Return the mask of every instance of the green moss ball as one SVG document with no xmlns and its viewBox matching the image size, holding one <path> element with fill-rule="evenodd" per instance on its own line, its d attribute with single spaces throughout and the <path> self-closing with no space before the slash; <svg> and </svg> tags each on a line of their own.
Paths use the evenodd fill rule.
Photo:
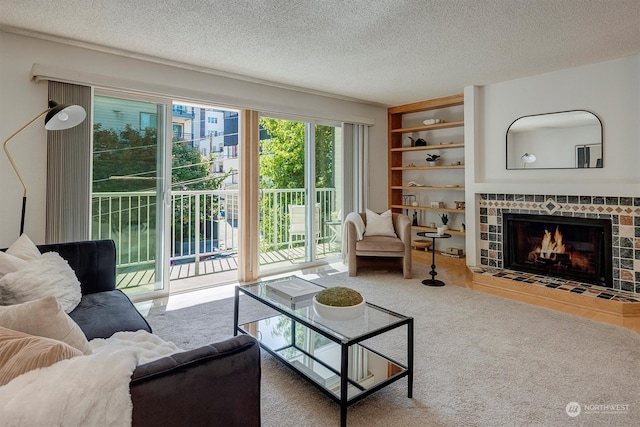
<svg viewBox="0 0 640 427">
<path fill-rule="evenodd" d="M 318 302 L 325 305 L 337 307 L 344 307 L 353 306 L 361 303 L 364 299 L 360 293 L 352 289 L 345 287 L 332 287 L 319 292 L 315 297 Z"/>
</svg>

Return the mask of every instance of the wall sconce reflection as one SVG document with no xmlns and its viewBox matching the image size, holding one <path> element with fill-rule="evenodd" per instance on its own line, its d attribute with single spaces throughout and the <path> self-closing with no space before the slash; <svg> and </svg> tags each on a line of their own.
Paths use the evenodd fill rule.
<svg viewBox="0 0 640 427">
<path fill-rule="evenodd" d="M 534 163 L 537 159 L 535 155 L 527 152 L 521 156 L 521 160 L 522 160 L 524 165 L 523 165 L 526 169 L 527 164 L 529 164 Z"/>
</svg>

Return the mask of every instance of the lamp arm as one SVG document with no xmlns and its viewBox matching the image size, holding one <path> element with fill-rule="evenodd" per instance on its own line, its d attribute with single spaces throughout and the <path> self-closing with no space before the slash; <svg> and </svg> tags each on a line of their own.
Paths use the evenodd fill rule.
<svg viewBox="0 0 640 427">
<path fill-rule="evenodd" d="M 9 141 L 37 120 L 48 112 L 51 108 L 47 108 L 47 109 L 38 115 L 19 129 L 8 138 L 4 141 L 3 146 L 4 151 L 20 182 L 23 188 L 23 198 L 26 198 L 27 190 L 25 182 L 20 174 L 16 165 L 7 148 L 7 145 Z"/>
</svg>

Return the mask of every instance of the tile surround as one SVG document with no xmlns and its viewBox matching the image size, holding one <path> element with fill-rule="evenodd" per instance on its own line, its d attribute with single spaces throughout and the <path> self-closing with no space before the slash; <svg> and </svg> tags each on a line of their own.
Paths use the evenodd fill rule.
<svg viewBox="0 0 640 427">
<path fill-rule="evenodd" d="M 574 217 L 611 219 L 612 225 L 613 289 L 640 294 L 640 197 L 579 196 L 561 195 L 480 194 L 478 210 L 480 218 L 479 238 L 480 237 L 481 266 L 503 269 L 502 234 L 502 214 L 506 212 L 515 213 L 568 216 Z"/>
<path fill-rule="evenodd" d="M 640 304 L 640 294 L 616 290 L 596 285 L 582 283 L 572 280 L 545 276 L 541 275 L 491 267 L 472 267 L 471 270 L 475 273 L 487 276 L 511 280 L 537 286 L 565 291 L 567 292 L 580 294 L 591 297 L 614 301 L 636 303 Z"/>
</svg>

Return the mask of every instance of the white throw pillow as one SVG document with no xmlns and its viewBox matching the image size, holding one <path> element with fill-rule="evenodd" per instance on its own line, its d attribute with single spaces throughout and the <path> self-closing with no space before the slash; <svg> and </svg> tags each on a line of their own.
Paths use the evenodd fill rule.
<svg viewBox="0 0 640 427">
<path fill-rule="evenodd" d="M 49 252 L 42 255 L 37 259 L 28 262 L 26 266 L 14 272 L 9 273 L 0 278 L 0 305 L 7 305 L 18 304 L 49 296 L 55 296 L 67 314 L 71 312 L 80 302 L 82 295 L 79 281 L 67 261 L 55 252 Z"/>
<path fill-rule="evenodd" d="M 26 266 L 28 262 L 15 256 L 9 254 L 5 252 L 0 251 L 0 278 L 9 273 L 14 272 Z"/>
<path fill-rule="evenodd" d="M 375 235 L 397 237 L 393 226 L 391 209 L 379 214 L 378 214 L 368 209 L 367 208 L 366 213 L 367 224 L 366 225 L 365 236 L 371 236 Z"/>
<path fill-rule="evenodd" d="M 55 297 L 46 297 L 38 300 L 0 308 L 0 326 L 25 333 L 62 341 L 86 354 L 90 354 L 91 350 L 85 335 L 77 324 L 63 311 L 61 306 Z"/>
<path fill-rule="evenodd" d="M 36 246 L 26 234 L 22 234 L 7 250 L 6 253 L 10 254 L 23 260 L 28 261 L 37 259 L 42 255 Z"/>
</svg>

